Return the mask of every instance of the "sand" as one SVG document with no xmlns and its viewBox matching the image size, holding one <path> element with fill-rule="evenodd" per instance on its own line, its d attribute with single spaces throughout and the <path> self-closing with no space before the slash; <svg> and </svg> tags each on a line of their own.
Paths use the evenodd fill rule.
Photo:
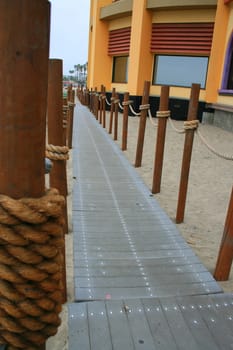
<svg viewBox="0 0 233 350">
<path fill-rule="evenodd" d="M 195 133 L 194 141 L 184 221 L 183 223 L 177 225 L 179 231 L 209 271 L 213 273 L 215 267 L 227 212 L 233 183 L 233 161 L 226 160 L 210 152 Z M 170 218 L 175 222 L 184 142 L 184 134 L 177 134 L 168 122 L 167 127 L 163 169 L 160 194 L 153 195 Z M 147 119 L 142 162 L 142 166 L 136 170 L 151 190 L 152 184 L 157 129 L 148 117 Z M 199 129 L 209 144 L 215 148 L 220 154 L 233 156 L 233 134 L 214 126 L 200 124 Z M 72 198 L 72 151 L 71 158 L 68 162 L 68 172 L 69 192 L 68 201 L 70 225 L 70 232 L 66 236 L 66 254 L 68 303 L 73 301 L 73 267 L 72 244 L 72 212 L 71 208 Z M 68 350 L 67 304 L 65 304 L 61 315 L 62 323 L 56 336 L 52 337 L 47 341 L 46 349 L 53 350 Z M 129 117 L 128 134 L 128 149 L 123 153 L 133 166 L 135 160 L 136 148 L 138 133 L 139 117 Z M 233 292 L 233 270 L 227 282 L 219 282 L 225 292 Z M 117 144 L 121 147 L 122 114 L 119 113 L 118 139 Z M 182 129 L 183 121 L 173 121 L 176 127 Z M 107 113 L 107 125 L 106 132 L 108 132 L 109 113 Z M 112 138 L 113 134 L 108 136 Z"/>
</svg>

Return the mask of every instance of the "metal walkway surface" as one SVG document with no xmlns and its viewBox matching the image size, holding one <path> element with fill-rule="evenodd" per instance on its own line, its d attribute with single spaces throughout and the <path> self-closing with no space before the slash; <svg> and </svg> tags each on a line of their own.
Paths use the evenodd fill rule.
<svg viewBox="0 0 233 350">
<path fill-rule="evenodd" d="M 232 309 L 233 298 L 222 293 L 220 287 L 183 239 L 174 224 L 166 215 L 134 169 L 125 158 L 120 149 L 88 110 L 78 103 L 75 109 L 73 144 L 73 175 L 76 180 L 73 189 L 74 272 L 75 284 L 75 303 L 69 305 L 69 349 L 115 349 L 147 349 L 195 349 L 229 349 L 233 348 L 231 311 L 223 307 L 216 309 L 216 304 L 230 304 Z M 226 322 L 225 339 L 222 346 L 217 338 L 220 334 L 215 334 L 216 314 L 220 315 L 222 327 Z M 178 341 L 179 335 L 185 337 Z M 191 333 L 192 341 L 188 340 Z M 213 340 L 212 332 L 216 335 Z M 224 346 L 226 341 L 229 347 Z"/>
</svg>

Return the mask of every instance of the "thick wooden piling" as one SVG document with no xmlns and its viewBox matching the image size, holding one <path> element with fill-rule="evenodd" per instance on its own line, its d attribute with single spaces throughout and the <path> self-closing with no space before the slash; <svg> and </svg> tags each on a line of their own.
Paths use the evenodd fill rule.
<svg viewBox="0 0 233 350">
<path fill-rule="evenodd" d="M 179 191 L 178 202 L 176 216 L 176 223 L 180 223 L 184 221 L 184 216 L 186 201 L 188 186 L 189 173 L 190 169 L 191 160 L 193 144 L 194 134 L 195 130 L 194 128 L 186 130 L 184 146 L 182 165 Z M 200 84 L 192 84 L 190 99 L 188 112 L 187 121 L 192 121 L 197 119 L 198 105 L 200 88 Z"/>
<path fill-rule="evenodd" d="M 137 144 L 135 162 L 135 167 L 140 167 L 142 162 L 142 158 L 144 142 L 145 131 L 146 125 L 147 113 L 147 109 L 142 109 L 140 119 L 138 133 L 138 137 Z M 142 104 L 140 105 L 144 106 L 148 104 L 149 98 L 150 82 L 145 80 L 143 93 L 142 100 Z"/>
<path fill-rule="evenodd" d="M 164 155 L 165 141 L 166 131 L 167 121 L 167 117 L 162 116 L 164 117 L 158 117 L 157 136 L 156 143 L 155 156 L 154 167 L 152 185 L 152 192 L 153 194 L 161 192 L 160 191 L 162 174 L 163 162 Z M 159 112 L 164 112 L 168 111 L 169 97 L 169 86 L 162 86 L 161 88 L 161 92 L 159 108 Z"/>
<path fill-rule="evenodd" d="M 15 2 L 5 1 L 0 1 L 0 21 L 3 29 L 0 36 L 0 61 L 1 65 L 0 84 L 0 113 L 1 117 L 0 130 L 0 143 L 1 147 L 0 158 L 0 193 L 8 195 L 14 198 L 29 197 L 39 197 L 44 194 L 45 177 L 45 142 L 48 62 L 49 30 L 49 1 L 33 2 L 29 0 L 23 0 Z"/>
<path fill-rule="evenodd" d="M 123 110 L 123 115 L 122 132 L 122 145 L 121 147 L 122 151 L 128 150 L 127 149 L 127 145 L 128 127 L 128 121 L 129 101 L 129 93 L 127 92 L 124 93 Z"/>
<path fill-rule="evenodd" d="M 225 281 L 229 279 L 230 272 L 232 264 L 233 254 L 233 186 L 232 189 L 229 205 L 225 223 L 222 240 L 215 269 L 214 276 L 217 281 Z"/>
<path fill-rule="evenodd" d="M 1 0 L 0 5 L 0 21 L 1 25 L 0 46 L 0 61 L 1 65 L 0 84 L 0 113 L 1 117 L 0 130 L 0 193 L 16 199 L 27 197 L 37 198 L 43 196 L 45 192 L 45 150 L 47 95 L 48 67 L 50 20 L 50 1 L 37 1 L 25 0 L 13 1 Z M 41 345 L 38 349 L 45 349 L 45 345 Z"/>
</svg>

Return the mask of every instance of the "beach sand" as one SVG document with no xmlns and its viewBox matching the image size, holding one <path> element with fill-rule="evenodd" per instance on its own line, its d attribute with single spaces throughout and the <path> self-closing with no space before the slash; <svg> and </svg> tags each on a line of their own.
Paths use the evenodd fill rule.
<svg viewBox="0 0 233 350">
<path fill-rule="evenodd" d="M 185 213 L 184 222 L 177 225 L 178 230 L 208 270 L 213 273 L 215 268 L 231 193 L 233 182 L 233 162 L 217 156 L 208 150 L 199 137 L 195 133 L 193 148 Z M 184 142 L 185 136 L 174 131 L 169 122 L 167 128 L 162 177 L 160 194 L 153 195 L 170 218 L 175 222 Z M 157 129 L 148 117 L 147 119 L 142 162 L 142 166 L 136 170 L 150 190 L 152 185 Z M 70 226 L 70 232 L 66 236 L 66 254 L 68 303 L 73 301 L 73 268 L 72 225 L 72 150 L 71 158 L 68 162 L 67 167 L 69 190 L 68 202 Z M 200 124 L 199 129 L 209 144 L 215 148 L 219 153 L 233 156 L 233 134 L 211 125 Z M 68 350 L 67 304 L 65 304 L 61 315 L 62 323 L 56 336 L 52 337 L 47 341 L 46 349 L 53 350 Z M 139 117 L 129 117 L 128 132 L 128 147 L 124 154 L 131 164 L 134 166 L 138 133 Z M 233 292 L 233 272 L 232 270 L 229 281 L 219 283 L 226 292 Z M 122 114 L 119 112 L 118 137 L 117 144 L 121 147 Z M 173 121 L 176 127 L 182 129 L 183 121 Z M 108 131 L 109 113 L 107 113 L 106 133 Z M 112 138 L 113 134 L 108 136 Z"/>
</svg>

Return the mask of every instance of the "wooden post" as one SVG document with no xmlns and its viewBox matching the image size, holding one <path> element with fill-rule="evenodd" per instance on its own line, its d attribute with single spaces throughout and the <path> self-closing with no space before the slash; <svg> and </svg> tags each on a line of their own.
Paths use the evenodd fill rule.
<svg viewBox="0 0 233 350">
<path fill-rule="evenodd" d="M 233 186 L 232 188 L 231 196 L 230 200 L 224 228 L 222 240 L 215 269 L 214 276 L 217 281 L 225 281 L 229 279 L 233 256 Z"/>
<path fill-rule="evenodd" d="M 50 59 L 49 62 L 48 89 L 48 108 L 47 112 L 48 118 L 48 144 L 51 144 L 55 146 L 64 146 L 63 141 L 63 109 L 62 86 L 62 60 L 56 59 Z M 66 164 L 66 160 L 53 160 L 53 164 L 52 168 L 50 172 L 50 188 L 57 188 L 62 195 L 66 198 L 67 194 L 67 187 Z M 64 244 L 63 257 L 63 284 L 62 282 L 64 302 L 67 300 L 66 279 L 65 250 L 65 246 Z M 68 232 L 68 222 L 67 203 L 65 199 L 65 205 L 63 211 L 63 216 L 65 221 L 64 230 L 64 234 Z"/>
<path fill-rule="evenodd" d="M 99 95 L 96 87 L 95 92 L 96 90 L 95 95 L 95 114 L 96 120 L 98 120 L 99 106 Z"/>
<path fill-rule="evenodd" d="M 103 87 L 102 103 L 103 117 L 103 128 L 107 127 L 106 126 L 106 89 L 107 88 Z"/>
<path fill-rule="evenodd" d="M 114 103 L 114 109 L 115 113 L 114 120 L 114 138 L 112 139 L 117 140 L 118 138 L 118 106 L 119 96 L 116 92 Z"/>
<path fill-rule="evenodd" d="M 147 113 L 147 109 L 143 109 L 142 111 L 141 109 L 141 113 L 139 125 L 138 136 L 137 145 L 135 163 L 135 167 L 139 167 L 141 166 L 143 150 L 146 124 Z M 147 105 L 149 100 L 150 81 L 145 81 L 144 86 L 143 94 L 142 99 L 142 105 Z"/>
<path fill-rule="evenodd" d="M 164 154 L 165 142 L 166 131 L 167 121 L 167 117 L 158 117 L 157 137 L 156 142 L 155 156 L 154 167 L 153 175 L 152 188 L 152 193 L 158 193 L 160 192 L 161 182 L 163 163 Z M 161 89 L 160 103 L 159 108 L 159 112 L 166 111 L 168 111 L 169 97 L 169 86 L 162 86 Z"/>
<path fill-rule="evenodd" d="M 129 93 L 127 92 L 124 93 L 123 111 L 123 115 L 122 132 L 122 148 L 121 146 L 122 151 L 128 150 L 127 149 L 127 144 L 128 126 L 128 117 L 129 105 L 126 103 L 129 103 Z"/>
<path fill-rule="evenodd" d="M 103 97 L 102 99 L 103 93 L 103 85 L 101 85 L 101 91 L 99 97 L 99 107 L 100 111 L 99 116 L 99 122 L 102 126 L 102 122 L 103 106 Z"/>
<path fill-rule="evenodd" d="M 191 161 L 193 142 L 195 129 L 190 129 L 186 131 L 184 147 L 182 165 L 179 192 L 177 209 L 176 218 L 176 223 L 180 223 L 183 222 L 184 218 L 185 207 L 187 194 L 189 174 Z M 192 84 L 191 93 L 188 112 L 187 121 L 191 121 L 197 119 L 198 105 L 199 96 L 200 88 L 200 84 Z"/>
<path fill-rule="evenodd" d="M 0 129 L 0 193 L 16 199 L 27 197 L 37 198 L 43 196 L 45 192 L 45 148 L 46 126 L 47 92 L 50 19 L 50 1 L 33 1 L 29 0 L 9 1 L 0 1 L 0 21 L 1 25 L 0 46 L 0 60 L 1 64 L 0 85 L 0 114 L 1 118 Z M 45 344 L 37 348 L 45 349 Z"/>
<path fill-rule="evenodd" d="M 110 111 L 109 129 L 109 134 L 113 134 L 112 133 L 113 117 L 115 109 L 115 105 L 114 103 L 116 91 L 114 87 L 112 90 L 111 104 Z"/>
<path fill-rule="evenodd" d="M 75 92 L 76 91 L 72 90 L 71 95 L 71 99 L 68 104 L 69 110 L 69 122 L 68 127 L 67 142 L 69 149 L 72 149 L 73 130 L 73 124 L 74 110 L 75 102 L 74 104 L 75 98 Z"/>
</svg>

